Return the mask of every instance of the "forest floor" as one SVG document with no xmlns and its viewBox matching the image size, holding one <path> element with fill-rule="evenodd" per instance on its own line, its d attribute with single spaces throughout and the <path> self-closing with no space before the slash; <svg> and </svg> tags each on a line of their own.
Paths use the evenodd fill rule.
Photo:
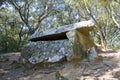
<svg viewBox="0 0 120 80">
<path fill-rule="evenodd" d="M 32 65 L 19 62 L 20 60 L 20 53 L 16 53 L 2 54 L 0 60 L 0 80 L 120 80 L 120 50 L 117 51 L 115 51 L 103 52 L 99 54 L 99 61 L 94 62 L 89 62 L 88 60 L 84 60 L 80 62 L 79 61 L 77 65 L 72 64 L 68 62 L 65 62 L 53 64 L 45 64 L 41 66 L 39 65 L 35 66 Z"/>
</svg>

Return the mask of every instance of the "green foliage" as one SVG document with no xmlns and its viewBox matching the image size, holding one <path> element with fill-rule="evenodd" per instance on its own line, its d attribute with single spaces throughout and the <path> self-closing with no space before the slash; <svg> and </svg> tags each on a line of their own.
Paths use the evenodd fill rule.
<svg viewBox="0 0 120 80">
<path fill-rule="evenodd" d="M 9 0 L 9 1 L 4 4 L 2 4 L 6 7 L 1 7 L 0 10 L 0 53 L 5 52 L 7 52 L 20 51 L 24 44 L 26 44 L 28 41 L 28 36 L 30 36 L 30 32 L 33 31 L 34 33 L 37 29 L 38 31 L 42 30 L 45 30 L 50 28 L 57 27 L 64 25 L 66 25 L 82 21 L 83 20 L 87 20 L 91 19 L 91 15 L 93 16 L 100 26 L 100 27 L 102 30 L 103 36 L 105 40 L 107 43 L 108 47 L 113 48 L 120 48 L 119 46 L 120 42 L 119 40 L 120 34 L 119 36 L 120 31 L 119 28 L 120 12 L 120 8 L 119 1 L 117 0 L 34 0 L 22 0 L 22 2 L 19 2 L 15 0 Z M 93 33 L 95 42 L 100 43 L 100 38 L 97 29 L 95 28 L 96 31 Z"/>
<path fill-rule="evenodd" d="M 13 9 L 12 11 L 7 9 L 8 8 L 2 8 L 0 14 L 0 33 L 1 31 L 0 38 L 0 53 L 12 52 L 16 52 L 21 50 L 22 46 L 24 45 L 27 40 L 21 40 L 20 42 L 20 36 L 19 38 L 20 34 L 20 28 L 21 22 L 19 18 L 19 16 Z M 21 37 L 22 39 L 22 36 Z"/>
<path fill-rule="evenodd" d="M 17 51 L 18 50 L 17 41 L 12 38 L 14 37 L 9 37 L 5 35 L 1 35 L 0 38 L 0 45 L 1 49 L 0 47 L 0 52 L 6 52 Z"/>
</svg>

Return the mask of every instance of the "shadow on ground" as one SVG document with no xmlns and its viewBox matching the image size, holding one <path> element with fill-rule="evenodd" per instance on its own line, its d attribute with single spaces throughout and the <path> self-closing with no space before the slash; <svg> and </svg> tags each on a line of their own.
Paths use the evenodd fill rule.
<svg viewBox="0 0 120 80">
<path fill-rule="evenodd" d="M 94 62 L 89 62 L 88 60 L 84 60 L 80 62 L 76 65 L 66 62 L 59 63 L 53 64 L 42 64 L 34 66 L 29 64 L 24 64 L 20 62 L 19 63 L 20 52 L 18 56 L 18 54 L 9 53 L 11 54 L 4 55 L 6 59 L 0 61 L 0 80 L 59 80 L 56 77 L 57 72 L 59 72 L 59 78 L 65 77 L 66 79 L 64 80 L 90 80 L 88 79 L 97 80 L 102 80 L 102 79 L 106 80 L 110 79 L 115 80 L 119 80 L 120 78 L 120 51 L 115 51 L 117 52 L 108 52 L 100 53 L 99 55 L 99 59 Z"/>
</svg>

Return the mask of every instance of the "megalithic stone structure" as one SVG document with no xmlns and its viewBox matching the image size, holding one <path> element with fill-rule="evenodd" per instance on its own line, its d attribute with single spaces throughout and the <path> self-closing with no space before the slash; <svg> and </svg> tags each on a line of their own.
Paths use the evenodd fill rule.
<svg viewBox="0 0 120 80">
<path fill-rule="evenodd" d="M 94 57 L 95 59 L 97 56 L 97 55 L 94 48 L 95 45 L 91 39 L 88 32 L 93 31 L 94 26 L 95 26 L 93 22 L 89 20 L 90 21 L 84 21 L 77 23 L 63 26 L 54 28 L 44 31 L 36 32 L 32 35 L 31 35 L 29 39 L 33 42 L 31 42 L 25 45 L 22 51 L 22 53 L 21 55 L 26 59 L 33 64 L 44 62 L 57 62 L 62 60 L 66 58 L 67 58 L 68 61 L 76 60 L 74 59 L 80 60 L 84 58 L 88 55 L 90 54 L 90 56 L 93 52 L 93 51 L 88 51 L 94 49 Z M 92 53 L 88 53 L 88 52 L 92 52 Z M 92 58 L 93 61 L 93 57 L 90 58 L 90 59 Z"/>
</svg>

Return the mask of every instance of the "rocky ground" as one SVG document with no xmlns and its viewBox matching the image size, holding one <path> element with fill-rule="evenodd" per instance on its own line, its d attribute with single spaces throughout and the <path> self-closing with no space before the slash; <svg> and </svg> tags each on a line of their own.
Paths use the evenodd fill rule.
<svg viewBox="0 0 120 80">
<path fill-rule="evenodd" d="M 119 51 L 115 51 L 103 52 L 99 54 L 99 58 L 95 63 L 87 61 L 89 60 L 84 60 L 80 62 L 77 63 L 79 64 L 72 64 L 68 62 L 65 62 L 53 64 L 42 64 L 32 65 L 24 63 L 24 61 L 21 61 L 20 53 L 10 53 L 2 55 L 0 55 L 0 80 L 120 80 L 120 49 Z"/>
</svg>

